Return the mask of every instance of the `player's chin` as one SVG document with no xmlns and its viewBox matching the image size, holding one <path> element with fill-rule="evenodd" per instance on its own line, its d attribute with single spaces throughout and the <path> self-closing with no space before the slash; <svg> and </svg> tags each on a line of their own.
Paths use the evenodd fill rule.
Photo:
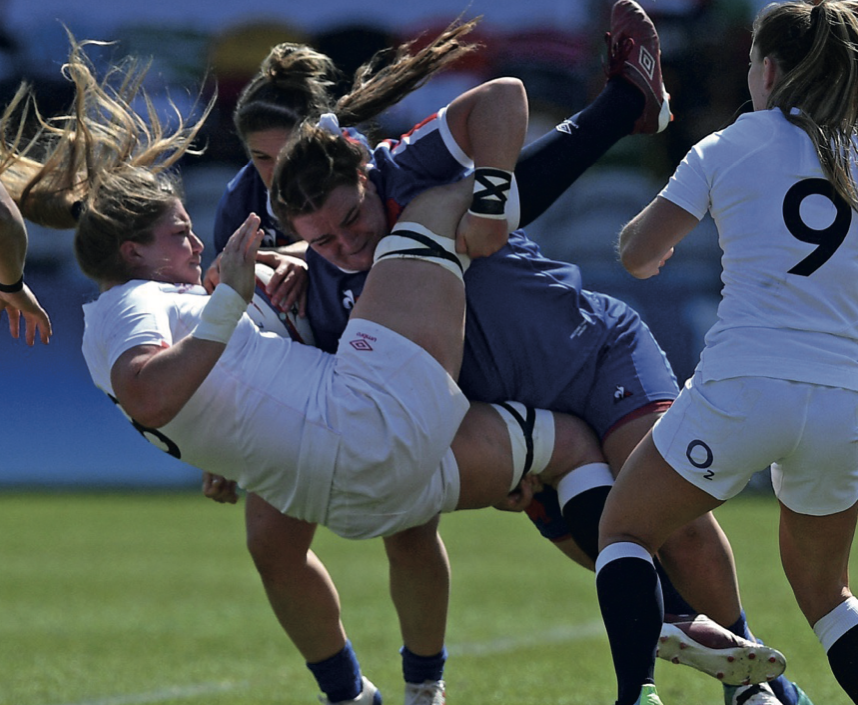
<svg viewBox="0 0 858 705">
<path fill-rule="evenodd" d="M 198 265 L 190 265 L 188 272 L 188 283 L 196 285 L 202 285 L 202 269 L 201 265 L 197 264 Z"/>
<path fill-rule="evenodd" d="M 371 267 L 373 263 L 373 256 L 363 251 L 355 255 L 351 255 L 339 265 L 344 270 L 357 272 L 362 271 L 368 271 Z"/>
</svg>

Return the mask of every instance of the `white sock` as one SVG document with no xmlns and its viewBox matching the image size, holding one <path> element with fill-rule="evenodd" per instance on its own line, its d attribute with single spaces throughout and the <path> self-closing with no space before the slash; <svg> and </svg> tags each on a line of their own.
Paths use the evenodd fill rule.
<svg viewBox="0 0 858 705">
<path fill-rule="evenodd" d="M 858 598 L 850 596 L 813 625 L 813 630 L 827 653 L 830 647 L 848 631 L 858 624 Z"/>
</svg>

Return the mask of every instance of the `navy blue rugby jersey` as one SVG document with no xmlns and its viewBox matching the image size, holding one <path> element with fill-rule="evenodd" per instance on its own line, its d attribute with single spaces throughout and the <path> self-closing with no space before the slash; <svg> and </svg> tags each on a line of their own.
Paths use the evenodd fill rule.
<svg viewBox="0 0 858 705">
<path fill-rule="evenodd" d="M 216 253 L 220 253 L 229 238 L 245 220 L 252 211 L 261 218 L 261 227 L 265 233 L 261 247 L 270 248 L 287 245 L 295 241 L 281 232 L 278 222 L 270 209 L 268 191 L 253 164 L 249 161 L 228 184 L 218 203 L 214 226 L 214 245 Z"/>
<path fill-rule="evenodd" d="M 617 307 L 623 305 L 602 295 L 582 291 L 580 271 L 575 265 L 548 260 L 522 231 L 516 231 L 505 247 L 490 257 L 473 260 L 466 275 L 467 313 L 465 352 L 459 383 L 468 397 L 476 401 L 495 402 L 511 400 L 554 410 L 582 414 L 579 372 L 587 376 L 595 355 L 608 338 Z M 412 198 L 427 188 L 463 178 L 473 166 L 453 142 L 441 111 L 423 121 L 400 139 L 383 141 L 373 150 L 369 173 L 384 203 L 391 227 Z M 354 304 L 361 292 L 368 272 L 344 272 L 308 247 L 306 258 L 309 270 L 308 316 L 318 348 L 334 353 Z M 267 201 L 267 193 L 257 175 L 258 189 L 252 187 L 254 168 L 249 164 L 233 182 L 248 182 L 243 193 Z M 257 205 L 237 207 L 241 183 L 236 183 L 230 205 L 234 207 L 236 220 L 223 228 L 229 231 L 218 247 Z M 224 220 L 227 208 L 219 209 L 219 221 Z"/>
<path fill-rule="evenodd" d="M 580 399 L 575 400 L 575 409 L 563 401 L 564 391 L 608 337 L 607 297 L 581 291 L 581 274 L 577 266 L 547 259 L 523 231 L 515 231 L 506 246 L 492 256 L 473 260 L 465 278 L 468 309 L 464 358 L 459 383 L 466 395 L 473 400 L 491 402 L 513 400 L 559 411 L 580 411 Z M 424 189 L 463 178 L 473 165 L 457 147 L 446 129 L 443 112 L 426 119 L 399 140 L 386 140 L 373 150 L 369 175 L 385 205 L 391 228 L 409 201 Z M 344 272 L 309 248 L 306 255 L 309 270 L 308 315 L 318 347 L 334 353 L 352 307 L 362 291 L 367 272 Z"/>
<path fill-rule="evenodd" d="M 268 191 L 251 160 L 241 168 L 228 184 L 218 203 L 214 226 L 213 241 L 216 254 L 220 253 L 231 235 L 235 232 L 252 211 L 261 218 L 261 227 L 265 233 L 261 248 L 272 248 L 288 245 L 294 242 L 295 238 L 284 233 L 270 207 Z M 350 137 L 360 141 L 369 149 L 366 138 L 354 128 L 347 128 L 343 131 Z"/>
<path fill-rule="evenodd" d="M 542 256 L 537 245 L 517 230 L 504 247 L 492 256 L 473 260 L 465 276 L 467 305 L 465 348 L 459 384 L 470 400 L 490 402 L 513 400 L 558 411 L 581 412 L 582 398 L 568 399 L 564 393 L 607 340 L 609 328 L 606 318 L 613 300 L 601 295 L 581 291 L 580 271 L 574 265 L 552 261 Z M 317 345 L 333 353 L 355 301 L 362 291 L 367 272 L 346 273 L 309 249 L 306 257 L 310 268 L 309 315 Z"/>
</svg>

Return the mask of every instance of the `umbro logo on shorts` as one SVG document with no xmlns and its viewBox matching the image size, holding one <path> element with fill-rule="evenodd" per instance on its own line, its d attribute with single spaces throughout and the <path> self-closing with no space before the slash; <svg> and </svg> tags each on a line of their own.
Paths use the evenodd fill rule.
<svg viewBox="0 0 858 705">
<path fill-rule="evenodd" d="M 355 349 L 361 351 L 371 351 L 374 349 L 369 341 L 375 341 L 376 338 L 368 334 L 357 332 L 357 338 L 348 343 Z"/>
</svg>

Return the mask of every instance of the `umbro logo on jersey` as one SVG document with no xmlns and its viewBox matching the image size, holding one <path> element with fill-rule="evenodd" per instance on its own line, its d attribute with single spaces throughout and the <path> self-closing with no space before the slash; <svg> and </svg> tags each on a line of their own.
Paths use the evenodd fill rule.
<svg viewBox="0 0 858 705">
<path fill-rule="evenodd" d="M 656 64 L 655 60 L 651 53 L 643 46 L 640 47 L 639 59 L 640 67 L 646 74 L 649 79 L 652 80 Z"/>
</svg>

